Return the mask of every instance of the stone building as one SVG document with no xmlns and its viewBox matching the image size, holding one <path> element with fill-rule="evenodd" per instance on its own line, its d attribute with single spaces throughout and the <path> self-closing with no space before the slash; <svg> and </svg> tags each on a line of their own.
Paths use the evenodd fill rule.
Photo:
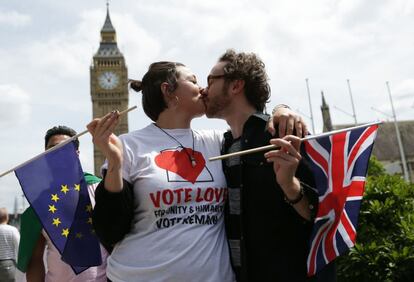
<svg viewBox="0 0 414 282">
<path fill-rule="evenodd" d="M 93 57 L 93 61 L 90 67 L 90 89 L 91 93 L 93 118 L 102 117 L 109 112 L 113 110 L 124 110 L 128 108 L 129 99 L 128 92 L 128 74 L 124 56 L 117 47 L 116 32 L 111 21 L 109 11 L 107 7 L 107 13 L 104 25 L 101 30 L 101 39 L 99 49 Z M 95 175 L 100 175 L 100 168 L 105 158 L 98 149 L 94 146 L 94 169 Z M 115 131 L 116 136 L 128 132 L 128 118 L 126 114 L 121 119 Z"/>
</svg>

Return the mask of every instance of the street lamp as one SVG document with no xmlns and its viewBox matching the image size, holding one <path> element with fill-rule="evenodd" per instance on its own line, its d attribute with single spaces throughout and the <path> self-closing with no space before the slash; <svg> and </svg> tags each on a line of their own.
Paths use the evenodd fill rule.
<svg viewBox="0 0 414 282">
<path fill-rule="evenodd" d="M 404 178 L 406 182 L 410 182 L 409 177 L 406 159 L 404 150 L 401 139 L 400 132 L 398 125 L 397 118 L 396 120 L 396 115 L 394 107 L 391 93 L 389 85 L 389 83 L 387 80 L 386 84 L 388 92 L 391 105 L 394 122 L 397 138 L 402 164 L 403 166 Z"/>
</svg>

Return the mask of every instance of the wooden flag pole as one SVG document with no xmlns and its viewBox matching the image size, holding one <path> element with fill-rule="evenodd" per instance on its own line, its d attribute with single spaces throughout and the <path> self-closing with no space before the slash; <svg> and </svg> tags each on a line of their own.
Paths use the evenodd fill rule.
<svg viewBox="0 0 414 282">
<path fill-rule="evenodd" d="M 231 157 L 239 156 L 268 150 L 281 148 L 280 147 L 273 145 L 268 145 L 264 146 L 255 148 L 227 154 L 210 158 L 209 157 L 209 161 L 213 161 L 225 159 Z M 341 129 L 323 133 L 321 134 L 316 135 L 312 135 L 302 138 L 301 137 L 301 142 L 318 138 L 324 137 L 343 132 L 349 131 L 355 129 L 366 127 L 383 123 L 383 121 L 377 121 L 370 123 L 361 125 L 348 128 Z"/>
<path fill-rule="evenodd" d="M 71 142 L 81 136 L 89 132 L 86 130 L 82 132 L 77 134 L 72 137 L 41 153 L 22 163 L 0 174 L 0 178 L 12 172 L 17 169 L 22 167 L 27 164 L 41 157 L 46 154 L 58 149 L 67 144 Z M 137 108 L 137 106 L 134 106 L 121 112 L 118 114 L 121 116 Z"/>
</svg>

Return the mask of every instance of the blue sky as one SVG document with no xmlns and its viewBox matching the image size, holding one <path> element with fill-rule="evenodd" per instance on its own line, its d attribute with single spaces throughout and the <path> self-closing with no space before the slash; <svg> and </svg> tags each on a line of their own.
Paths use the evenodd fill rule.
<svg viewBox="0 0 414 282">
<path fill-rule="evenodd" d="M 217 59 L 227 48 L 258 53 L 265 62 L 271 80 L 272 94 L 270 108 L 279 103 L 285 103 L 309 117 L 310 113 L 306 89 L 305 78 L 309 79 L 316 133 L 322 130 L 320 107 L 322 89 L 330 106 L 333 123 L 353 123 L 353 118 L 341 111 L 352 113 L 346 80 L 350 78 L 358 123 L 390 118 L 370 108 L 373 107 L 390 115 L 391 111 L 385 82 L 389 80 L 398 120 L 414 119 L 414 29 L 414 3 L 410 1 L 357 0 L 273 1 L 256 0 L 202 1 L 191 0 L 167 1 L 118 0 L 110 2 L 110 12 L 113 25 L 117 31 L 118 45 L 125 57 L 130 77 L 140 79 L 151 62 L 161 60 L 181 61 L 190 67 L 197 75 L 201 85 L 205 85 L 208 72 Z M 46 130 L 54 125 L 65 124 L 81 132 L 91 119 L 91 104 L 89 84 L 89 68 L 92 57 L 98 48 L 100 32 L 106 13 L 106 0 L 79 1 L 27 0 L 23 1 L 2 1 L 0 8 L 0 56 L 2 60 L 0 67 L 0 172 L 5 171 L 43 151 L 43 137 Z M 13 209 L 15 195 L 22 195 L 14 174 L 0 178 L 0 205 Z M 130 130 L 138 129 L 151 122 L 142 112 L 139 96 L 131 91 L 130 105 L 139 105 L 138 109 L 130 114 Z M 85 171 L 93 171 L 92 144 L 89 135 L 81 138 L 81 160 Z M 224 122 L 202 118 L 193 123 L 194 128 L 228 128 Z"/>
</svg>

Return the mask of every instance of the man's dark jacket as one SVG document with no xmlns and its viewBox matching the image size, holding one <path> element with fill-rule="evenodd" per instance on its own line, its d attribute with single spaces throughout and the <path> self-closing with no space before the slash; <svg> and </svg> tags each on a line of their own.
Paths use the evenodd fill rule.
<svg viewBox="0 0 414 282">
<path fill-rule="evenodd" d="M 284 194 L 281 188 L 277 183 L 272 163 L 268 163 L 264 157 L 264 152 L 259 152 L 246 155 L 240 157 L 240 165 L 228 167 L 223 160 L 224 169 L 229 189 L 240 186 L 241 215 L 230 215 L 228 204 L 225 213 L 226 231 L 229 239 L 241 239 L 241 268 L 235 268 L 238 281 L 306 281 L 306 260 L 308 252 L 308 246 L 312 223 L 307 221 L 298 214 L 293 207 L 284 200 Z M 262 114 L 254 114 L 246 121 L 240 141 L 242 150 L 268 145 L 272 137 L 266 127 L 269 116 Z M 302 159 L 297 170 L 297 176 L 303 184 L 305 194 L 309 201 L 309 206 L 314 217 L 317 207 L 317 193 L 310 187 L 314 187 L 314 178 L 309 168 Z M 233 141 L 231 132 L 226 132 L 223 148 L 223 154 L 227 152 Z M 233 194 L 229 190 L 229 197 Z"/>
</svg>

